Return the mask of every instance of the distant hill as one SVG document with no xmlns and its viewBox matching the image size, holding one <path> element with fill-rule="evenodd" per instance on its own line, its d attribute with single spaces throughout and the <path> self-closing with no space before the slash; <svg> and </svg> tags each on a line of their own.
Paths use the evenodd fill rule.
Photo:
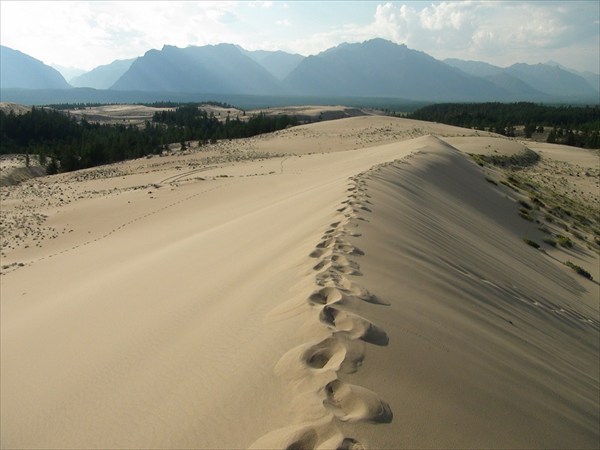
<svg viewBox="0 0 600 450">
<path fill-rule="evenodd" d="M 504 72 L 502 72 L 492 75 L 483 77 L 488 80 L 498 87 L 503 89 L 510 94 L 510 96 L 516 100 L 542 101 L 547 100 L 549 96 L 547 94 L 535 89 L 517 77 Z"/>
<path fill-rule="evenodd" d="M 588 82 L 580 76 L 564 70 L 559 67 L 542 64 L 531 65 L 523 63 L 517 63 L 505 69 L 505 72 L 518 78 L 534 88 L 551 96 L 576 99 L 581 98 L 598 98 L 598 91 L 592 88 Z"/>
<path fill-rule="evenodd" d="M 280 82 L 262 66 L 240 50 L 237 46 L 230 44 L 220 44 L 199 47 L 191 46 L 184 49 L 172 46 L 164 46 L 162 50 L 150 50 L 143 56 L 134 61 L 129 70 L 120 77 L 110 89 L 116 90 L 163 91 L 170 92 L 248 94 L 258 95 L 263 94 L 275 94 L 283 92 Z"/>
<path fill-rule="evenodd" d="M 495 76 L 503 72 L 503 68 L 480 61 L 473 61 L 450 58 L 442 61 L 451 66 L 459 69 L 466 73 L 474 76 L 483 77 L 490 77 Z"/>
<path fill-rule="evenodd" d="M 19 51 L 4 46 L 0 46 L 0 88 L 50 89 L 68 89 L 70 86 L 59 72 L 55 69 L 34 58 Z"/>
<path fill-rule="evenodd" d="M 360 43 L 344 43 L 309 57 L 278 51 L 248 51 L 236 45 L 224 44 L 182 48 L 166 45 L 160 50 L 151 50 L 135 60 L 121 60 L 95 69 L 71 80 L 76 89 L 71 88 L 56 70 L 18 51 L 2 47 L 2 97 L 4 101 L 39 104 L 75 101 L 91 102 L 108 99 L 112 102 L 124 102 L 133 99 L 145 99 L 189 101 L 222 99 L 237 96 L 245 104 L 281 104 L 283 98 L 289 104 L 318 103 L 325 99 L 338 103 L 351 99 L 355 107 L 359 98 L 371 104 L 376 100 L 394 99 L 403 102 L 484 102 L 489 101 L 510 102 L 519 101 L 565 103 L 599 103 L 600 76 L 596 74 L 581 74 L 553 63 L 531 65 L 518 63 L 504 69 L 484 62 L 449 59 L 442 62 L 425 53 L 379 38 Z"/>
<path fill-rule="evenodd" d="M 555 63 L 530 65 L 522 63 L 518 63 L 506 68 L 495 66 L 481 61 L 466 61 L 458 59 L 445 59 L 444 63 L 459 69 L 468 74 L 485 78 L 522 99 L 538 100 L 548 99 L 549 97 L 567 99 L 592 99 L 598 95 L 599 86 L 594 89 L 593 85 L 598 86 L 600 78 L 597 74 L 587 73 L 585 78 L 582 74 Z"/>
<path fill-rule="evenodd" d="M 257 51 L 247 51 L 242 49 L 242 51 L 266 69 L 270 73 L 278 79 L 282 80 L 290 74 L 300 63 L 305 57 L 298 54 L 292 54 L 281 51 L 265 51 L 261 50 Z"/>
<path fill-rule="evenodd" d="M 580 76 L 586 80 L 594 90 L 600 92 L 600 75 L 592 72 L 587 71 L 581 72 L 564 66 L 556 62 L 552 61 L 549 61 L 544 64 L 551 66 L 556 66 L 564 70 L 575 74 Z"/>
<path fill-rule="evenodd" d="M 70 80 L 70 84 L 75 87 L 89 87 L 97 89 L 108 89 L 115 84 L 120 77 L 129 69 L 136 58 L 123 60 L 116 60 L 109 64 L 99 66 Z"/>
<path fill-rule="evenodd" d="M 64 77 L 66 81 L 70 84 L 70 80 L 87 72 L 85 70 L 72 67 L 68 67 L 55 64 L 50 65 L 58 71 Z"/>
<path fill-rule="evenodd" d="M 445 64 L 424 53 L 381 39 L 375 39 L 355 44 L 344 44 L 316 55 L 305 58 L 284 81 L 289 89 L 299 95 L 345 95 L 391 97 L 436 101 L 468 100 L 473 101 L 500 99 L 508 99 L 509 95 L 503 90 L 487 80 L 469 75 Z"/>
</svg>

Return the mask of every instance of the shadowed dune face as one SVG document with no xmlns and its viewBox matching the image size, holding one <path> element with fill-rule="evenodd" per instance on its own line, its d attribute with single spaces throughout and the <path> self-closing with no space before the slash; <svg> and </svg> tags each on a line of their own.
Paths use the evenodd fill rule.
<svg viewBox="0 0 600 450">
<path fill-rule="evenodd" d="M 514 204 L 501 189 L 491 188 L 471 161 L 452 149 L 424 149 L 420 155 L 368 172 L 366 188 L 373 206 L 368 223 L 360 224 L 361 238 L 356 239 L 363 250 L 361 285 L 390 302 L 385 311 L 371 307 L 368 315 L 389 334 L 390 346 L 369 352 L 361 369 L 344 380 L 375 389 L 394 409 L 393 431 L 386 435 L 365 426 L 351 436 L 362 442 L 370 442 L 377 448 L 394 448 L 400 435 L 401 447 L 490 447 L 570 447 L 592 448 L 598 440 L 598 355 L 599 327 L 597 301 L 598 285 L 568 272 L 548 256 L 523 244 L 521 236 L 537 231 L 534 225 L 517 217 Z"/>
<path fill-rule="evenodd" d="M 23 223 L 36 232 L 3 248 L 12 264 L 1 279 L 2 448 L 75 447 L 356 449 L 369 448 L 584 448 L 598 445 L 598 284 L 578 276 L 558 261 L 522 242 L 525 235 L 539 241 L 543 235 L 537 224 L 519 218 L 519 196 L 507 186 L 487 182 L 483 170 L 454 147 L 433 136 L 412 137 L 430 130 L 445 136 L 461 136 L 453 143 L 473 147 L 503 144 L 506 151 L 522 147 L 466 130 L 380 117 L 357 118 L 290 129 L 264 138 L 222 143 L 210 149 L 212 160 L 193 153 L 139 161 L 36 180 L 2 193 L 15 214 L 13 232 Z M 255 151 L 269 147 L 291 155 L 268 158 Z M 38 224 L 21 220 L 29 208 L 41 213 Z M 568 254 L 593 259 L 580 242 Z"/>
</svg>

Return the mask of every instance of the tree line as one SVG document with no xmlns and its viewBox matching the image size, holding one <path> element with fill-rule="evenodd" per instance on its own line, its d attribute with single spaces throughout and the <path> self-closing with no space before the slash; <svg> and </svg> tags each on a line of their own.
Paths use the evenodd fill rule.
<svg viewBox="0 0 600 450">
<path fill-rule="evenodd" d="M 493 132 L 507 136 L 514 136 L 516 126 L 524 126 L 525 137 L 530 137 L 535 133 L 541 133 L 550 127 L 551 130 L 547 138 L 548 142 L 591 148 L 600 148 L 600 106 L 551 106 L 525 102 L 512 103 L 455 103 L 437 104 L 426 106 L 409 115 L 409 118 L 443 123 L 467 128 L 471 128 Z"/>
<path fill-rule="evenodd" d="M 183 105 L 172 111 L 157 112 L 152 119 L 141 126 L 129 125 L 112 125 L 91 123 L 84 119 L 80 121 L 62 112 L 47 108 L 34 108 L 29 112 L 20 115 L 0 111 L 0 154 L 25 154 L 27 162 L 34 156 L 38 158 L 49 174 L 70 171 L 161 153 L 168 144 L 181 142 L 184 149 L 186 141 L 197 140 L 204 144 L 222 139 L 229 139 L 252 136 L 281 129 L 298 124 L 294 117 L 284 116 L 269 117 L 261 113 L 242 122 L 239 117 L 233 118 L 227 117 L 224 121 L 220 121 L 213 115 L 198 109 L 198 105 Z"/>
</svg>

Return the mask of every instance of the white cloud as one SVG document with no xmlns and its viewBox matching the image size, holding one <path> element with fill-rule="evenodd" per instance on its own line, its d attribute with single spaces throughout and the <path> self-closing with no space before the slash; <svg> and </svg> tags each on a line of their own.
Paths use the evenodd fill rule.
<svg viewBox="0 0 600 450">
<path fill-rule="evenodd" d="M 598 2 L 582 1 L 545 2 L 455 1 L 425 3 L 411 2 L 318 2 L 192 2 L 185 1 L 161 2 L 139 1 L 106 2 L 102 1 L 52 2 L 15 2 L 2 0 L 0 4 L 1 36 L 3 45 L 16 48 L 46 62 L 89 69 L 116 59 L 138 56 L 153 48 L 161 48 L 165 44 L 180 46 L 214 44 L 228 41 L 253 49 L 280 49 L 305 54 L 314 54 L 344 42 L 359 42 L 376 37 L 387 39 L 430 54 L 438 58 L 456 57 L 464 59 L 477 59 L 500 65 L 508 65 L 518 61 L 533 63 L 553 59 L 577 69 L 598 70 L 598 17 L 600 13 Z"/>
</svg>

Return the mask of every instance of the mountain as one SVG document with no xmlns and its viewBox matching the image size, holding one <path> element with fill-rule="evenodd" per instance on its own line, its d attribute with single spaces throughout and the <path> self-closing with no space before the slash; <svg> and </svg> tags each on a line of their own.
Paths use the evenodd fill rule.
<svg viewBox="0 0 600 450">
<path fill-rule="evenodd" d="M 297 95 L 326 95 L 388 97 L 434 101 L 458 101 L 503 100 L 509 97 L 508 93 L 487 80 L 469 75 L 426 54 L 382 39 L 374 39 L 362 43 L 341 45 L 316 55 L 305 58 L 284 80 L 289 89 Z"/>
<path fill-rule="evenodd" d="M 0 46 L 0 88 L 10 88 L 43 89 L 69 89 L 70 87 L 62 75 L 55 69 L 34 58 L 19 51 L 4 46 Z"/>
<path fill-rule="evenodd" d="M 501 72 L 494 75 L 483 77 L 498 87 L 504 90 L 510 94 L 512 98 L 520 100 L 537 101 L 542 101 L 548 98 L 548 95 L 532 87 L 517 77 L 504 72 Z"/>
<path fill-rule="evenodd" d="M 70 80 L 70 85 L 77 87 L 89 87 L 97 89 L 107 89 L 114 85 L 117 81 L 131 66 L 135 59 L 134 57 L 133 59 L 121 60 L 116 60 L 109 64 L 99 66 L 88 72 L 86 72 Z"/>
<path fill-rule="evenodd" d="M 85 70 L 73 67 L 69 67 L 53 64 L 50 66 L 58 71 L 64 77 L 66 81 L 70 84 L 70 80 L 76 77 L 85 73 Z"/>
<path fill-rule="evenodd" d="M 503 68 L 479 61 L 460 60 L 460 59 L 449 58 L 442 61 L 451 66 L 459 69 L 466 73 L 474 76 L 483 77 L 490 77 L 495 76 L 503 72 Z"/>
<path fill-rule="evenodd" d="M 304 56 L 297 54 L 292 54 L 281 51 L 265 51 L 261 50 L 255 51 L 249 51 L 241 49 L 247 55 L 262 66 L 277 79 L 282 80 L 297 67 L 304 58 Z"/>
<path fill-rule="evenodd" d="M 545 64 L 530 65 L 522 63 L 518 63 L 506 68 L 503 68 L 479 61 L 468 61 L 457 59 L 445 59 L 444 63 L 459 69 L 468 74 L 485 78 L 501 88 L 520 98 L 533 100 L 537 99 L 542 100 L 546 97 L 579 98 L 591 99 L 597 97 L 598 87 L 600 76 L 592 73 L 586 73 L 587 77 L 582 74 L 553 62 Z"/>
<path fill-rule="evenodd" d="M 219 44 L 199 47 L 193 46 L 182 48 L 171 46 L 164 46 L 162 50 L 150 50 L 143 56 L 134 61 L 129 70 L 120 77 L 111 88 L 115 90 L 159 91 L 216 94 L 251 94 L 256 95 L 275 94 L 283 92 L 281 83 L 263 67 L 243 52 L 237 46 L 230 44 Z"/>
<path fill-rule="evenodd" d="M 581 72 L 564 66 L 554 61 L 549 61 L 544 64 L 551 66 L 556 66 L 564 70 L 575 74 L 580 76 L 586 80 L 591 87 L 600 92 L 600 74 L 595 73 L 588 71 Z"/>
<path fill-rule="evenodd" d="M 566 98 L 577 99 L 598 98 L 598 93 L 585 79 L 578 75 L 564 70 L 559 67 L 542 64 L 531 65 L 523 63 L 517 63 L 505 69 L 504 72 L 514 76 L 536 89 L 551 96 Z"/>
</svg>

